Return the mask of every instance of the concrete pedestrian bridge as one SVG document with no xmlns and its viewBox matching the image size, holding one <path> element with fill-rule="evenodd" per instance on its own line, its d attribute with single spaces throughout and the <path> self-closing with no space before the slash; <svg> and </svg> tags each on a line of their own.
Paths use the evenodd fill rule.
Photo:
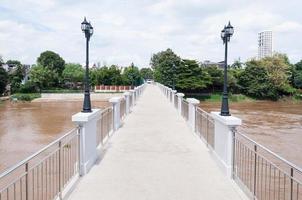
<svg viewBox="0 0 302 200">
<path fill-rule="evenodd" d="M 209 199 L 244 199 L 244 195 L 221 171 L 211 156 L 206 146 L 191 130 L 184 119 L 179 115 L 174 107 L 163 94 L 157 86 L 148 85 L 133 109 L 131 114 L 124 120 L 122 127 L 115 132 L 114 136 L 110 138 L 107 144 L 104 148 L 106 152 L 100 162 L 92 168 L 88 174 L 82 178 L 68 199 L 72 200 L 95 199 L 120 200 L 140 200 L 144 199 L 165 200 L 181 200 L 188 199 L 192 200 Z"/>
<path fill-rule="evenodd" d="M 158 83 L 142 84 L 118 97 L 113 97 L 109 100 L 110 106 L 105 109 L 95 109 L 90 113 L 78 113 L 72 116 L 72 121 L 78 126 L 31 156 L 12 167 L 0 175 L 0 200 L 20 199 L 31 200 L 51 200 L 55 199 L 84 200 L 189 200 L 211 199 L 215 200 L 264 199 L 272 200 L 276 199 L 295 200 L 302 199 L 302 169 L 286 160 L 243 134 L 238 132 L 236 128 L 241 125 L 241 119 L 231 116 L 222 116 L 216 112 L 208 113 L 198 107 L 199 101 L 192 98 L 183 99 L 185 95 Z"/>
</svg>

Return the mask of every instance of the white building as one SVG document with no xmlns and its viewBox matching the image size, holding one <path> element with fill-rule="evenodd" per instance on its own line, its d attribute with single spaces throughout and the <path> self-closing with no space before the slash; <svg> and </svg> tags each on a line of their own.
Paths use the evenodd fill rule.
<svg viewBox="0 0 302 200">
<path fill-rule="evenodd" d="M 273 50 L 272 32 L 273 31 L 264 31 L 259 33 L 258 34 L 258 59 L 260 59 L 268 56 L 272 56 Z"/>
</svg>

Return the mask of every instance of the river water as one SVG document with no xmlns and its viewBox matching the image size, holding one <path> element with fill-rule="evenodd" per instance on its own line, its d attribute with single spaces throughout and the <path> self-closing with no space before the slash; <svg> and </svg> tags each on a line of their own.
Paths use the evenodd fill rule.
<svg viewBox="0 0 302 200">
<path fill-rule="evenodd" d="M 8 101 L 0 103 L 0 172 L 13 165 L 40 149 L 71 129 L 75 127 L 71 120 L 71 116 L 81 110 L 82 102 L 78 101 L 54 102 L 12 103 Z M 302 102 L 298 103 L 262 101 L 255 101 L 253 102 L 248 102 L 230 103 L 231 114 L 242 119 L 243 123 L 239 130 L 258 142 L 292 162 L 302 167 L 302 155 L 299 153 L 302 152 Z M 220 103 L 201 102 L 200 107 L 207 111 L 220 111 Z M 103 108 L 109 106 L 108 102 L 96 101 L 92 103 L 94 107 L 98 107 Z"/>
<path fill-rule="evenodd" d="M 28 156 L 32 154 L 70 130 L 75 127 L 71 120 L 71 116 L 81 110 L 82 106 L 82 101 L 52 102 L 42 102 L 12 103 L 8 101 L 0 102 L 0 172 L 24 159 Z M 92 102 L 93 107 L 103 108 L 109 106 L 109 102 L 97 101 Z"/>
<path fill-rule="evenodd" d="M 299 153 L 302 152 L 302 102 L 286 102 L 256 101 L 251 102 L 242 102 L 230 103 L 230 111 L 232 115 L 241 118 L 243 121 L 243 125 L 239 127 L 239 131 L 246 134 L 251 138 L 261 144 L 295 164 L 301 167 L 302 165 L 302 155 Z M 220 111 L 221 103 L 201 102 L 200 107 L 208 112 L 213 111 Z"/>
</svg>

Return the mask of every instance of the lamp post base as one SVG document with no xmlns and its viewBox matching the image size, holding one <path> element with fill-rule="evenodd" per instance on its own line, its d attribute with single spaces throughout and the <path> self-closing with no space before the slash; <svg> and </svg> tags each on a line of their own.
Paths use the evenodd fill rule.
<svg viewBox="0 0 302 200">
<path fill-rule="evenodd" d="M 87 113 L 92 112 L 91 107 L 90 94 L 89 92 L 85 92 L 84 97 L 83 108 L 82 112 L 85 113 Z"/>
<path fill-rule="evenodd" d="M 223 94 L 222 101 L 222 103 L 220 115 L 223 116 L 231 116 L 230 112 L 229 111 L 228 100 L 228 96 L 227 94 Z"/>
</svg>

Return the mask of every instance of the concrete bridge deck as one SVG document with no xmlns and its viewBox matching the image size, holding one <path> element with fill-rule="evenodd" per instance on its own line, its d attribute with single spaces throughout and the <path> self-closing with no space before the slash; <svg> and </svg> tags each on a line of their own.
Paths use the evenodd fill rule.
<svg viewBox="0 0 302 200">
<path fill-rule="evenodd" d="M 243 193 L 231 180 L 224 176 L 211 156 L 205 145 L 190 129 L 182 117 L 181 117 L 156 86 L 148 85 L 143 94 L 138 101 L 133 111 L 125 120 L 122 128 L 119 129 L 109 141 L 105 148 L 106 152 L 101 161 L 93 167 L 89 173 L 81 179 L 68 199 L 73 200 L 98 200 L 102 199 L 107 200 L 174 200 L 229 199 L 233 200 L 240 199 L 247 199 Z"/>
</svg>

